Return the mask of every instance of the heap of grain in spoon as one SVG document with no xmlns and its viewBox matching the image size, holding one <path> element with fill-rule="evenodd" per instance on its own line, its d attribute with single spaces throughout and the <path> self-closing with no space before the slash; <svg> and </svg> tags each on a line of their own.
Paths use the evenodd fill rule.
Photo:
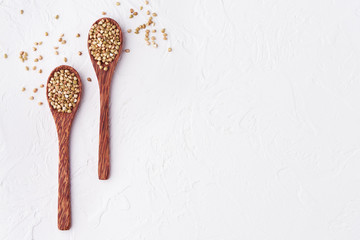
<svg viewBox="0 0 360 240">
<path fill-rule="evenodd" d="M 105 70 L 103 71 L 108 71 L 108 66 L 115 58 L 119 51 L 121 43 L 120 38 L 120 32 L 116 25 L 111 23 L 108 19 L 103 19 L 97 23 L 93 24 L 89 32 L 89 38 L 88 40 L 90 53 L 94 58 L 99 66 L 99 68 Z"/>
<path fill-rule="evenodd" d="M 76 105 L 78 101 L 78 97 L 79 95 L 80 89 L 77 77 L 76 77 L 75 73 L 71 73 L 68 69 L 64 70 L 63 69 L 55 72 L 51 77 L 49 82 L 47 86 L 47 91 L 49 102 L 52 107 L 59 112 L 71 113 L 73 109 Z"/>
</svg>

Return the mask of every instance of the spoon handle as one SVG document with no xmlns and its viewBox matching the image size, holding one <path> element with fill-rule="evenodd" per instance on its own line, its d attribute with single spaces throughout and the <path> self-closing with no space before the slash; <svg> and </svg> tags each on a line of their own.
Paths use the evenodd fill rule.
<svg viewBox="0 0 360 240">
<path fill-rule="evenodd" d="M 59 174 L 58 185 L 59 183 L 58 190 L 58 228 L 61 230 L 69 230 L 71 223 L 71 214 L 70 191 L 70 179 L 69 156 L 69 139 L 70 127 L 65 129 L 58 129 L 59 145 Z"/>
<path fill-rule="evenodd" d="M 108 84 L 104 84 L 100 86 L 100 117 L 99 140 L 99 153 L 98 172 L 98 176 L 100 180 L 105 180 L 109 178 L 110 166 L 110 149 L 109 142 L 110 138 L 109 129 L 109 93 L 110 87 L 109 85 L 110 81 L 108 81 Z"/>
</svg>

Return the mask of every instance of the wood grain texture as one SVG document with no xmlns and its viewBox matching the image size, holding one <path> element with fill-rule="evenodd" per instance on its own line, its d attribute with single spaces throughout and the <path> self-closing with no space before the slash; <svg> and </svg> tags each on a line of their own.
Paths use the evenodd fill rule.
<svg viewBox="0 0 360 240">
<path fill-rule="evenodd" d="M 80 77 L 76 70 L 69 66 L 63 65 L 54 69 L 51 73 L 48 79 L 47 83 L 49 83 L 50 79 L 56 71 L 61 70 L 69 70 L 70 72 L 75 74 L 78 80 L 80 91 L 78 95 L 78 100 L 76 106 L 73 108 L 71 113 L 66 113 L 58 112 L 50 105 L 49 98 L 48 103 L 56 125 L 58 135 L 59 147 L 59 159 L 58 188 L 58 228 L 61 230 L 66 230 L 70 229 L 71 223 L 71 211 L 70 188 L 70 178 L 69 139 L 72 122 L 77 110 L 80 103 L 82 88 L 81 78 Z M 48 91 L 48 86 L 46 86 L 46 96 Z"/>
<path fill-rule="evenodd" d="M 99 138 L 99 153 L 98 172 L 98 176 L 100 180 L 105 180 L 109 178 L 110 170 L 110 141 L 109 118 L 109 102 L 111 81 L 118 61 L 122 51 L 123 41 L 122 32 L 120 27 L 118 23 L 114 20 L 110 18 L 102 18 L 97 20 L 94 24 L 99 22 L 99 21 L 108 19 L 112 24 L 115 24 L 120 31 L 120 39 L 121 43 L 120 45 L 119 52 L 116 56 L 114 60 L 108 65 L 108 71 L 101 70 L 97 64 L 97 62 L 91 54 L 89 48 L 90 44 L 88 41 L 88 49 L 90 57 L 92 63 L 97 76 L 98 80 L 100 95 L 100 115 Z M 89 41 L 89 35 L 88 38 Z"/>
</svg>

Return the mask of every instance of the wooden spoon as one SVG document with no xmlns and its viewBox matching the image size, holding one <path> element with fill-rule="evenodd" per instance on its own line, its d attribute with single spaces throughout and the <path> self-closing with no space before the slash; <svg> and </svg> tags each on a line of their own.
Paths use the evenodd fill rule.
<svg viewBox="0 0 360 240">
<path fill-rule="evenodd" d="M 51 106 L 48 94 L 48 83 L 46 87 L 46 92 L 47 98 L 51 112 L 55 121 L 56 126 L 58 134 L 59 148 L 59 159 L 58 188 L 58 228 L 61 230 L 69 230 L 71 225 L 71 215 L 70 192 L 70 179 L 69 156 L 69 138 L 72 121 L 78 108 L 80 101 L 81 97 L 81 86 L 82 86 L 80 77 L 76 70 L 69 66 L 63 65 L 54 69 L 51 73 L 48 79 L 47 84 L 53 76 L 56 71 L 63 70 L 68 70 L 72 73 L 74 73 L 78 80 L 78 83 L 80 90 L 78 94 L 77 104 L 76 104 L 71 113 L 67 113 L 59 112 Z"/>
<path fill-rule="evenodd" d="M 114 20 L 110 18 L 102 18 L 97 20 L 94 24 L 96 24 L 102 20 L 109 20 L 109 22 L 115 25 L 120 32 L 120 39 L 121 43 L 119 48 L 118 53 L 115 58 L 108 66 L 108 71 L 101 70 L 97 62 L 91 54 L 89 47 L 91 45 L 89 42 L 90 37 L 88 34 L 88 49 L 91 60 L 98 79 L 99 88 L 100 92 L 100 118 L 99 141 L 99 153 L 98 172 L 98 176 L 100 180 L 105 180 L 109 178 L 110 166 L 110 151 L 109 142 L 110 138 L 109 129 L 109 102 L 110 86 L 113 75 L 122 50 L 122 41 L 123 43 L 122 33 L 121 29 L 118 23 Z"/>
</svg>

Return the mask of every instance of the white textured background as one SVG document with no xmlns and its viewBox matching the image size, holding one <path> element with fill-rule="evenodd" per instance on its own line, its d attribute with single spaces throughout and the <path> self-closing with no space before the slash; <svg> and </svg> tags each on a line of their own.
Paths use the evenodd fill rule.
<svg viewBox="0 0 360 240">
<path fill-rule="evenodd" d="M 152 0 L 147 8 L 158 13 L 157 28 L 166 27 L 169 34 L 169 42 L 159 41 L 159 49 L 146 47 L 143 35 L 125 34 L 125 47 L 132 51 L 122 55 L 113 79 L 111 102 L 111 178 L 107 181 L 97 180 L 99 97 L 96 79 L 86 48 L 86 37 L 89 27 L 105 11 L 120 24 L 124 31 L 141 23 L 146 18 L 139 16 L 131 21 L 128 17 L 130 7 L 138 8 L 144 2 L 119 0 L 122 6 L 115 6 L 116 0 L 51 1 L 41 0 L 24 1 L 0 0 L 0 240 L 45 239 L 112 240 L 360 240 L 360 0 Z M 58 149 L 55 125 L 47 105 L 41 107 L 36 104 L 39 100 L 46 102 L 44 89 L 40 89 L 33 101 L 28 100 L 32 89 L 45 81 L 52 68 L 63 63 L 63 55 L 69 59 L 69 64 L 78 70 L 83 80 L 83 98 L 73 125 L 71 140 L 72 227 L 70 231 L 58 231 L 57 226 L 57 193 Z M 45 59 L 36 65 L 44 70 L 43 74 L 25 71 L 25 65 L 34 66 L 32 59 L 41 53 Z M 53 54 L 57 38 L 63 32 L 68 44 L 60 46 L 60 57 Z M 18 60 L 20 50 L 28 50 L 31 60 L 24 64 Z M 31 50 L 34 41 L 44 41 L 35 55 Z M 165 51 L 170 45 L 175 50 L 170 54 Z M 78 31 L 82 34 L 80 40 L 74 37 Z M 85 80 L 89 75 L 94 80 L 90 83 Z M 61 15 L 59 20 L 53 19 L 56 14 Z M 85 53 L 77 57 L 79 49 Z M 46 30 L 51 36 L 43 37 Z M 23 85 L 29 90 L 21 92 Z M 8 59 L 3 58 L 4 53 L 9 55 Z M 20 15 L 20 8 L 26 12 Z"/>
</svg>

